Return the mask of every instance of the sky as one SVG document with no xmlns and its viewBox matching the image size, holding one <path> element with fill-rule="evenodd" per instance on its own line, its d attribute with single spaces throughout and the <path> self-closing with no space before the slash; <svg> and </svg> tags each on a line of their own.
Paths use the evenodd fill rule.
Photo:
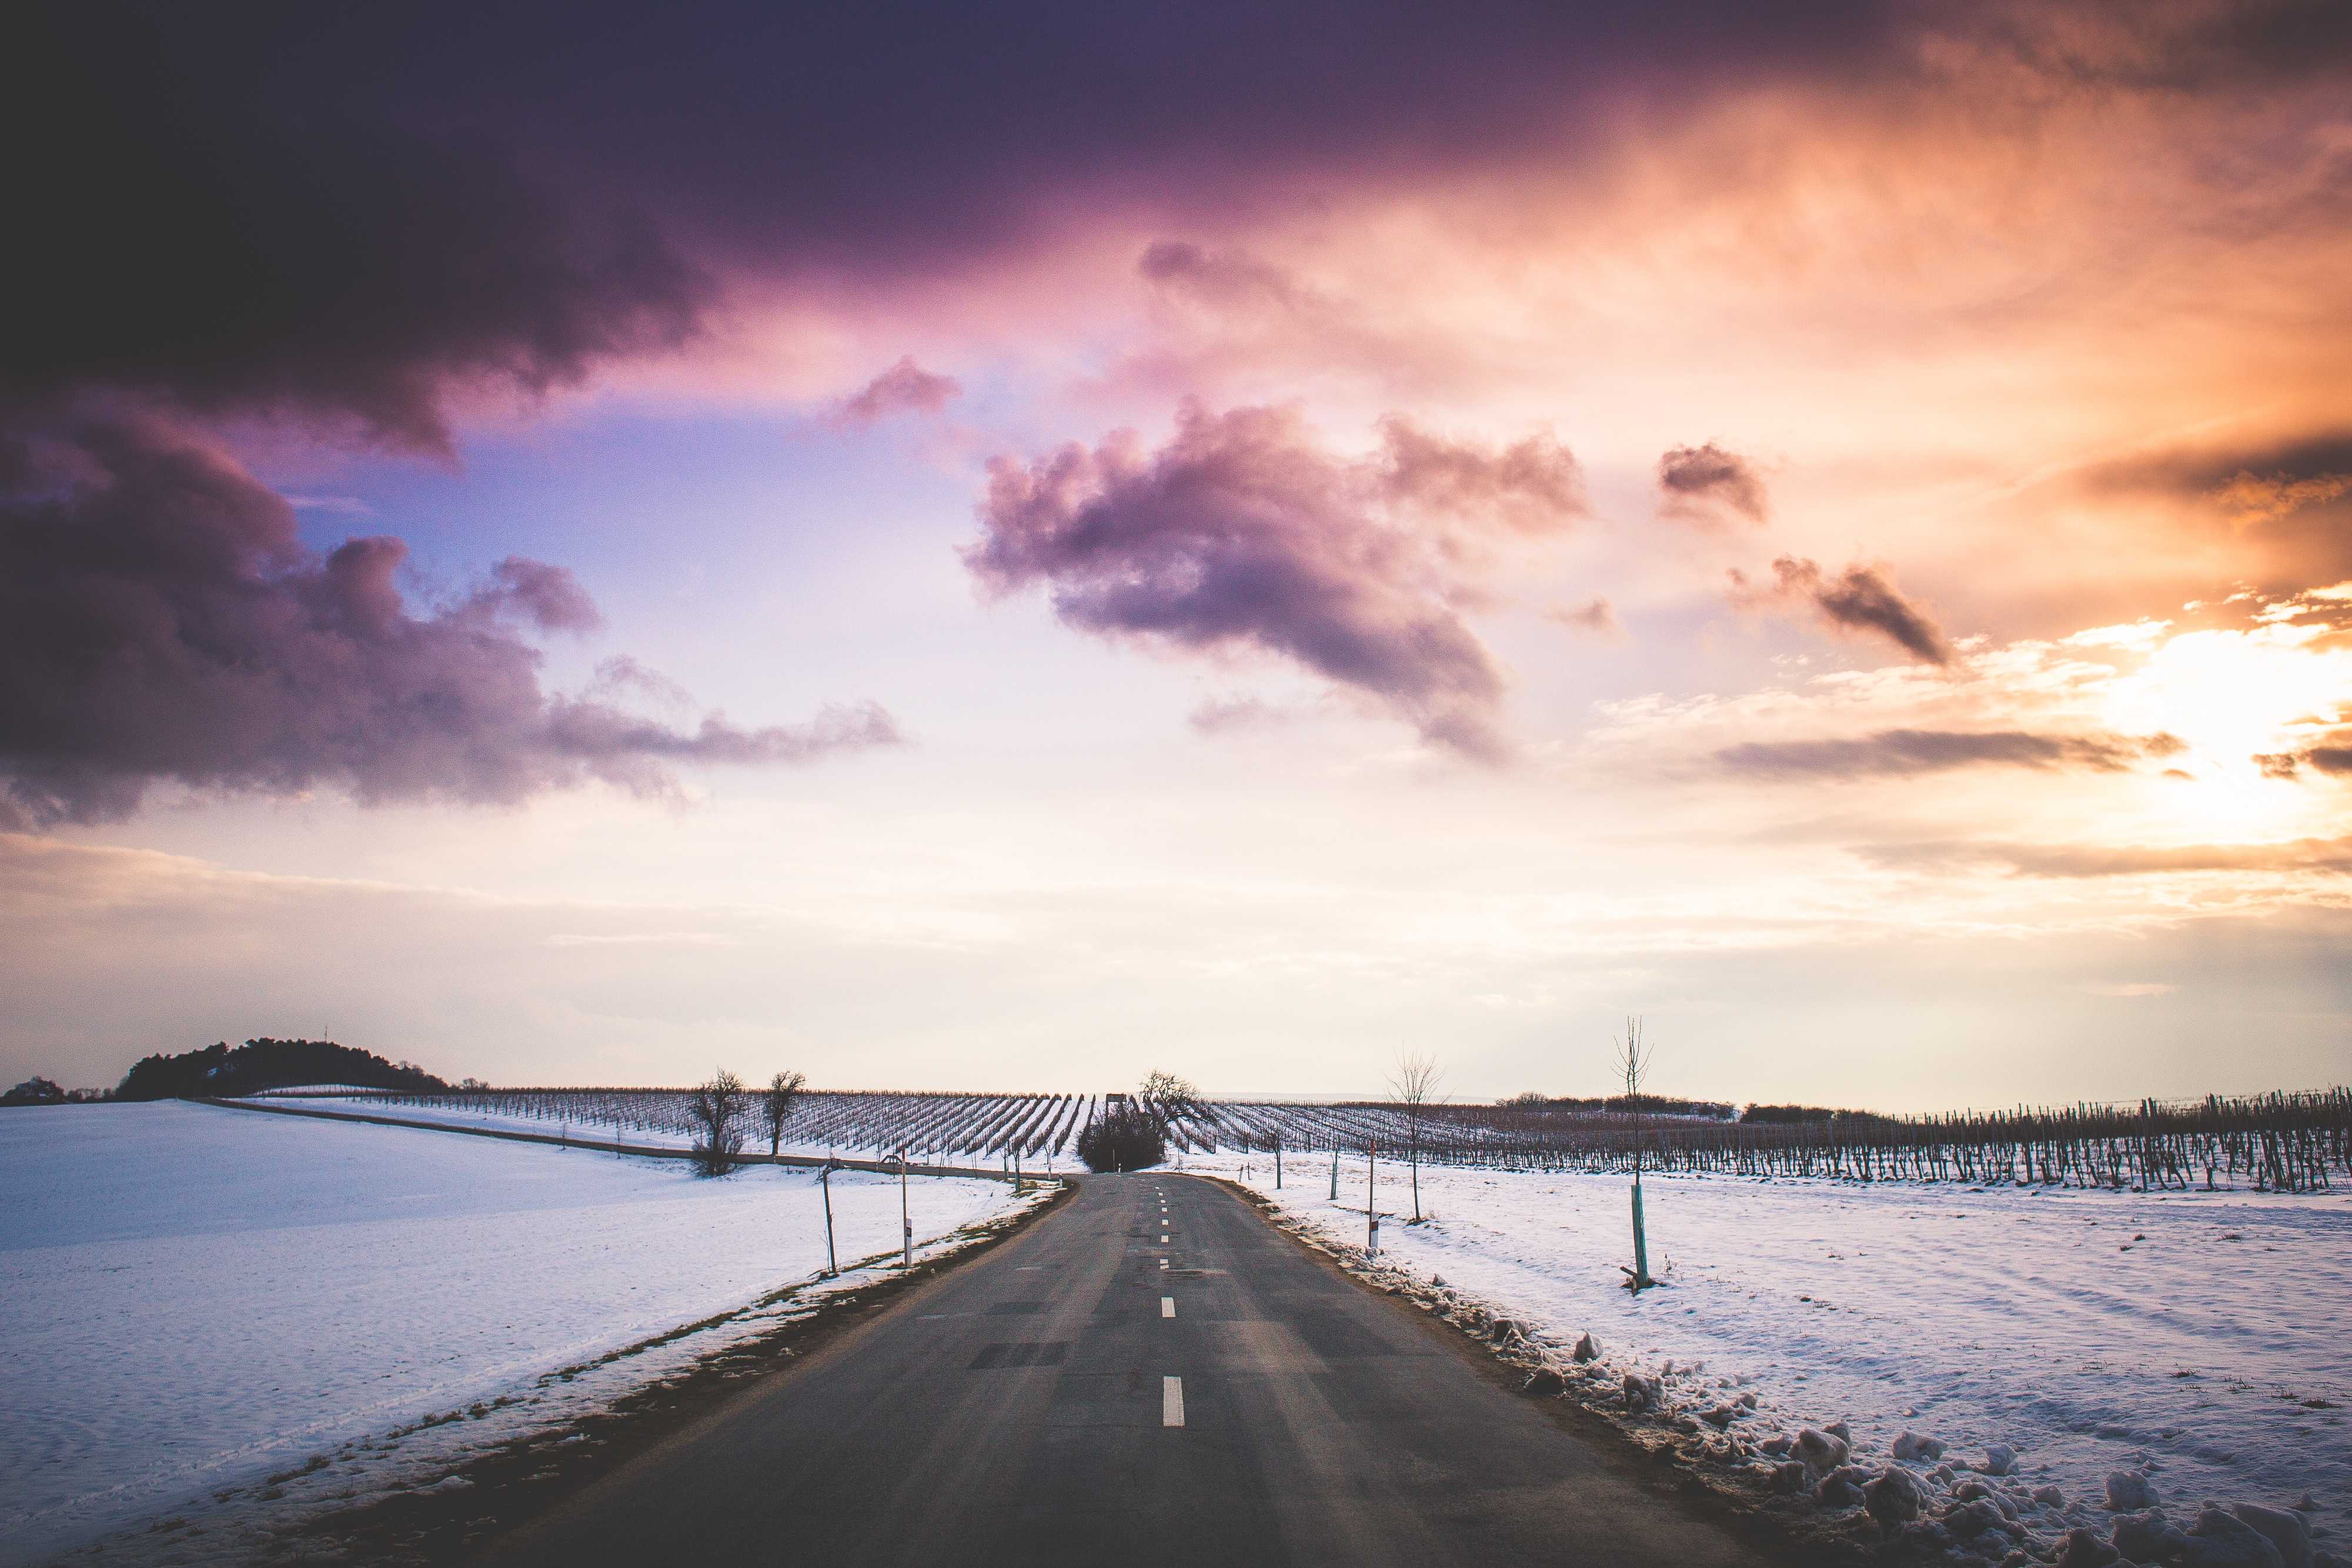
<svg viewBox="0 0 2352 1568">
<path fill-rule="evenodd" d="M 497 1083 L 673 1083 L 794 1068 L 823 1088 L 1103 1092 L 1164 1067 L 1220 1093 L 1376 1093 L 1405 1051 L 1435 1056 L 1453 1098 L 1605 1092 L 1612 1039 L 1641 1016 L 1665 1092 L 1910 1111 L 2321 1087 L 2352 1076 L 2352 16 L 2309 1 L 1681 4 L 1559 4 L 691 7 L 52 8 L 9 61 L 0 414 L 0 1077 L 110 1084 L 137 1056 L 259 1036 L 321 1036 Z"/>
</svg>

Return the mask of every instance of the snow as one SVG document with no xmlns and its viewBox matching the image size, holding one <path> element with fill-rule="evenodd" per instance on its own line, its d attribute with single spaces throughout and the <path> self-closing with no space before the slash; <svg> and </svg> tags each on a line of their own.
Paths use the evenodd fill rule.
<svg viewBox="0 0 2352 1568">
<path fill-rule="evenodd" d="M 538 1378 L 701 1321 L 746 1309 L 825 1266 L 821 1194 L 811 1171 L 756 1166 L 721 1181 L 697 1180 L 683 1162 L 635 1159 L 422 1131 L 162 1103 L 10 1109 L 0 1119 L 0 1563 L 30 1562 L 211 1490 L 255 1479 L 352 1439 L 532 1388 Z M 830 1184 L 843 1266 L 898 1247 L 899 1185 L 889 1177 L 843 1171 Z M 917 1238 L 927 1244 L 1013 1205 L 1007 1186 L 981 1179 L 919 1178 L 908 1187 Z"/>
<path fill-rule="evenodd" d="M 1731 1427 L 1736 1437 L 1849 1420 L 1859 1458 L 1881 1466 L 1904 1430 L 1943 1440 L 1949 1458 L 1975 1464 L 1996 1444 L 2015 1448 L 2020 1479 L 2102 1509 L 2109 1472 L 2144 1475 L 2176 1520 L 2203 1499 L 2284 1506 L 2308 1490 L 2340 1527 L 2352 1500 L 2352 1198 L 2338 1195 L 2011 1189 L 1650 1175 L 1643 1181 L 1650 1263 L 1670 1284 L 1636 1296 L 1618 1284 L 1631 1252 L 1627 1177 L 1424 1167 L 1420 1199 L 1433 1221 L 1414 1227 L 1405 1166 L 1383 1162 L 1379 1175 L 1383 1257 L 1425 1281 L 1433 1274 L 1563 1350 L 1587 1331 L 1598 1336 L 1612 1374 L 1664 1375 L 1667 1398 L 1702 1409 L 1743 1390 L 1759 1396 L 1759 1412 Z M 1332 1241 L 1360 1248 L 1365 1239 L 1364 1161 L 1344 1162 L 1339 1203 L 1328 1201 L 1328 1162 L 1289 1161 L 1278 1194 L 1266 1155 L 1185 1157 L 1184 1169 L 1233 1175 Z"/>
</svg>

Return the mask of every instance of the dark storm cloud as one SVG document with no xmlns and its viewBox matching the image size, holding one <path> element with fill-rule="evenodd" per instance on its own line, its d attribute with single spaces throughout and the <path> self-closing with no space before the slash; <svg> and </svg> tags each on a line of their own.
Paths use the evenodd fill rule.
<svg viewBox="0 0 2352 1568">
<path fill-rule="evenodd" d="M 2126 770 L 2146 758 L 2160 758 L 2179 754 L 2185 745 L 2169 734 L 2138 737 L 2118 735 L 2042 735 L 2020 731 L 1963 732 L 1900 729 L 1878 732 L 1865 737 L 1748 743 L 1718 750 L 1715 759 L 1734 771 L 1759 777 L 1845 778 L 1928 773 L 1979 765 L 2110 772 Z"/>
<path fill-rule="evenodd" d="M 1719 522 L 1727 512 L 1759 525 L 1768 519 L 1768 498 L 1762 476 L 1748 459 L 1711 441 L 1698 447 L 1675 447 L 1662 455 L 1657 468 L 1658 486 L 1664 497 L 1664 514 L 1699 522 Z"/>
<path fill-rule="evenodd" d="M 709 0 L 659 19 L 630 6 L 522 5 L 211 7 L 92 2 L 32 7 L 0 65 L 0 206 L 17 242 L 0 248 L 5 392 L 23 399 L 97 387 L 155 392 L 194 406 L 347 414 L 390 439 L 427 446 L 445 439 L 440 397 L 455 382 L 562 385 L 608 359 L 661 350 L 694 333 L 712 296 L 700 276 L 929 273 L 1066 231 L 1092 206 L 1147 207 L 1171 221 L 1230 215 L 1299 194 L 1540 159 L 1640 99 L 1685 100 L 1760 84 L 1869 83 L 1963 68 L 1922 60 L 1992 59 L 2073 82 L 2118 58 L 2142 73 L 2178 59 L 2240 78 L 2315 69 L 2344 57 L 2342 6 L 2278 0 L 2135 7 L 1809 0 L 1776 7 L 1703 0 L 1631 6 L 1591 0 L 1371 0 L 1350 5 L 1126 7 L 1050 0 L 975 8 L 920 0 L 836 8 Z M 1266 287 L 1247 258 L 1170 241 L 1146 253 L 1146 275 L 1198 290 Z"/>
<path fill-rule="evenodd" d="M 1459 601 L 1476 595 L 1482 560 L 1499 538 L 1565 528 L 1583 508 L 1580 477 L 1571 454 L 1545 436 L 1497 449 L 1446 440 L 1395 417 L 1384 422 L 1381 451 L 1360 461 L 1326 451 L 1294 410 L 1244 407 L 1219 414 L 1188 402 L 1171 443 L 1153 453 L 1130 431 L 1090 450 L 1076 443 L 1033 465 L 999 457 L 980 515 L 985 535 L 964 557 L 985 588 L 998 595 L 1046 585 L 1066 624 L 1108 636 L 1133 635 L 1184 651 L 1253 650 L 1278 655 L 1374 699 L 1414 726 L 1426 740 L 1490 760 L 1507 751 L 1497 723 L 1506 676 L 1459 612 Z"/>
<path fill-rule="evenodd" d="M 200 413 L 247 411 L 355 422 L 374 438 L 430 450 L 446 445 L 442 399 L 454 385 L 500 384 L 533 392 L 580 380 L 599 361 L 674 346 L 694 331 L 703 287 L 696 273 L 641 221 L 581 218 L 485 139 L 360 121 L 326 109 L 296 123 L 268 124 L 249 110 L 268 95 L 230 94 L 97 6 L 79 15 L 50 6 L 47 17 L 15 38 L 0 117 L 10 155 L 0 166 L 0 205 L 15 240 L 0 250 L 0 286 L 13 304 L 0 318 L 0 405 L 49 404 L 94 389 L 149 397 Z"/>
<path fill-rule="evenodd" d="M 686 733 L 633 716 L 599 697 L 568 698 L 541 689 L 538 653 L 516 636 L 514 622 L 556 631 L 593 625 L 594 607 L 564 569 L 509 556 L 465 600 L 426 614 L 413 613 L 394 579 L 407 550 L 396 538 L 355 538 L 321 558 L 300 544 L 288 503 L 220 455 L 149 423 L 86 429 L 73 444 L 78 476 L 47 494 L 0 501 L 0 770 L 7 775 L 6 819 L 16 826 L 116 818 L 134 810 L 150 784 L 171 779 L 196 789 L 285 794 L 331 786 L 369 803 L 427 799 L 509 803 L 595 776 L 646 793 L 669 787 L 664 761 L 791 762 L 898 739 L 887 715 L 874 707 L 830 712 L 811 727 L 741 730 L 715 716 Z"/>
<path fill-rule="evenodd" d="M 963 391 L 956 378 L 923 371 L 910 354 L 879 374 L 859 392 L 843 401 L 829 415 L 829 423 L 841 429 L 863 429 L 894 414 L 904 413 L 937 413 Z"/>
<path fill-rule="evenodd" d="M 1949 664 L 1956 653 L 1934 622 L 1896 588 L 1883 566 L 1857 561 L 1832 578 L 1810 559 L 1784 556 L 1773 561 L 1774 584 L 1755 585 L 1738 570 L 1730 571 L 1735 600 L 1742 603 L 1802 602 L 1835 627 L 1882 635 L 1923 662 Z"/>
</svg>

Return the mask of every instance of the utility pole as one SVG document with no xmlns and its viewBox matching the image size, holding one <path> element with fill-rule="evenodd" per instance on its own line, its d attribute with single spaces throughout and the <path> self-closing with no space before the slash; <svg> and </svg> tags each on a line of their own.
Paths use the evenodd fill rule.
<svg viewBox="0 0 2352 1568">
<path fill-rule="evenodd" d="M 1376 1144 L 1368 1140 L 1368 1257 L 1376 1257 L 1380 1249 L 1379 1240 L 1380 1218 L 1377 1207 L 1376 1156 Z"/>
<path fill-rule="evenodd" d="M 897 1155 L 900 1167 L 902 1207 L 902 1270 L 911 1271 L 912 1229 L 908 1200 L 908 1164 L 903 1145 Z"/>
<path fill-rule="evenodd" d="M 837 1277 L 838 1270 L 835 1241 L 834 1218 L 830 1204 L 829 1177 L 838 1163 L 830 1157 L 821 1172 L 821 1185 L 823 1191 L 828 1256 L 827 1278 Z"/>
</svg>

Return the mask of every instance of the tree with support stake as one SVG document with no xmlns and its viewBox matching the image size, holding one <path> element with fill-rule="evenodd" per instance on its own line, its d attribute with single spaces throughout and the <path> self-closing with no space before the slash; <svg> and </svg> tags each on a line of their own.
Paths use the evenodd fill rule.
<svg viewBox="0 0 2352 1568">
<path fill-rule="evenodd" d="M 1390 1087 L 1407 1107 L 1413 1224 L 1421 1224 L 1423 1218 L 1418 1200 L 1418 1155 L 1422 1136 L 1422 1120 L 1436 1081 L 1442 1074 L 1433 1058 L 1424 1052 L 1409 1052 L 1402 1054 Z"/>
<path fill-rule="evenodd" d="M 829 1177 L 835 1170 L 842 1167 L 837 1160 L 829 1156 L 827 1162 L 821 1171 L 820 1180 L 823 1190 L 828 1256 L 827 1278 L 836 1278 L 839 1273 L 835 1241 L 834 1218 L 830 1203 Z"/>
<path fill-rule="evenodd" d="M 1616 1061 L 1625 1079 L 1627 1102 L 1633 1116 L 1633 1136 L 1635 1168 L 1632 1195 L 1632 1210 L 1634 1263 L 1630 1270 L 1621 1265 L 1621 1271 L 1628 1276 L 1625 1287 L 1636 1292 L 1661 1283 L 1648 1275 L 1641 1176 L 1643 1168 L 1640 1087 L 1649 1064 L 1651 1051 L 1643 1041 L 1643 1019 L 1637 1016 L 1628 1018 L 1626 1035 L 1617 1042 Z"/>
<path fill-rule="evenodd" d="M 902 1218 L 902 1270 L 910 1271 L 912 1264 L 912 1230 L 908 1197 L 908 1164 L 906 1148 L 902 1146 L 898 1152 L 897 1156 L 901 1180 Z"/>
</svg>

